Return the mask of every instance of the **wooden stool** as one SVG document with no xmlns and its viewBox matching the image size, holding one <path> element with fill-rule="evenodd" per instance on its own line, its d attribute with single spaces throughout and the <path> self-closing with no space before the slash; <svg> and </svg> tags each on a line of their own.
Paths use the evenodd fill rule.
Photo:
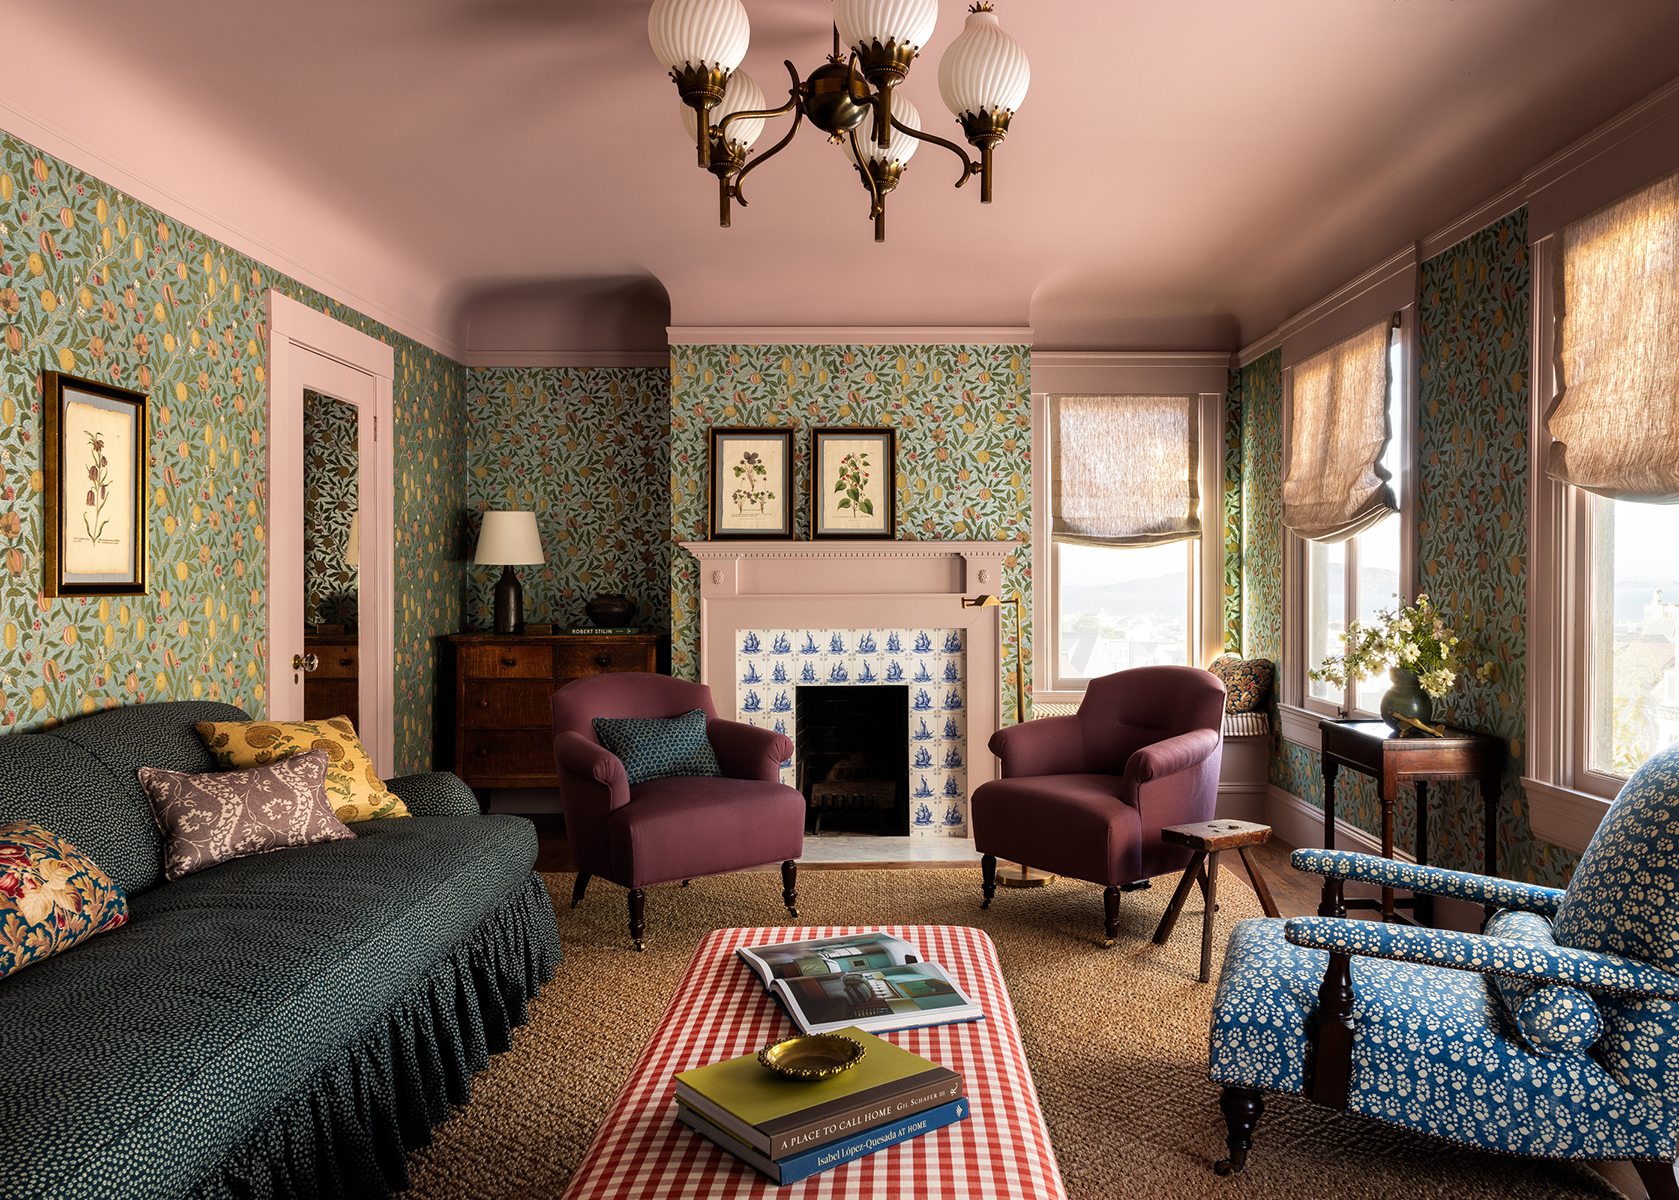
<svg viewBox="0 0 1679 1200">
<path fill-rule="evenodd" d="M 1219 854 L 1233 849 L 1239 852 L 1266 916 L 1274 918 L 1280 916 L 1261 874 L 1247 848 L 1266 842 L 1272 834 L 1271 827 L 1261 824 L 1230 820 L 1216 820 L 1162 828 L 1161 841 L 1191 847 L 1195 853 L 1153 938 L 1154 943 L 1163 945 L 1169 940 L 1190 889 L 1199 882 L 1204 893 L 1205 904 L 1199 980 L 1209 982 L 1216 899 Z"/>
</svg>

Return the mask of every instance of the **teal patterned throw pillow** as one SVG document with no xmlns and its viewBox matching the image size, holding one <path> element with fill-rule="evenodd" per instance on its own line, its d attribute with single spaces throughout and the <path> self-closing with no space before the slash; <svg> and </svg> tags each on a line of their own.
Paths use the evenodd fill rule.
<svg viewBox="0 0 1679 1200">
<path fill-rule="evenodd" d="M 722 771 L 706 734 L 707 717 L 702 709 L 695 709 L 679 717 L 668 719 L 644 718 L 594 719 L 592 723 L 600 744 L 623 762 L 629 785 L 675 776 L 722 776 Z"/>
</svg>

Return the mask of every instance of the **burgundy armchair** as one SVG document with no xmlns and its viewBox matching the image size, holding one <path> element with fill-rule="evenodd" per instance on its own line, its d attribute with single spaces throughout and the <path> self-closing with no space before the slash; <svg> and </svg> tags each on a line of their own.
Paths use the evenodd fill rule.
<svg viewBox="0 0 1679 1200">
<path fill-rule="evenodd" d="M 1188 848 L 1161 842 L 1162 827 L 1214 819 L 1221 755 L 1225 689 L 1222 681 L 1208 671 L 1176 665 L 1132 669 L 1090 680 L 1077 715 L 1034 720 L 999 730 L 988 744 L 1001 761 L 1002 777 L 978 787 L 971 798 L 971 825 L 982 858 L 984 908 L 995 896 L 997 855 L 1057 874 L 1105 885 L 1106 945 L 1117 937 L 1120 892 L 1166 872 L 1186 869 L 1193 854 Z"/>
<path fill-rule="evenodd" d="M 781 861 L 786 910 L 796 919 L 796 859 L 801 855 L 806 804 L 800 792 L 779 783 L 779 764 L 792 753 L 792 743 L 784 735 L 717 718 L 709 687 L 656 674 L 612 673 L 575 679 L 551 697 L 555 758 L 569 846 L 578 870 L 571 907 L 580 903 L 593 874 L 629 889 L 630 932 L 638 952 L 644 948 L 645 887 Z M 677 776 L 628 785 L 623 763 L 599 743 L 592 724 L 593 718 L 674 718 L 697 708 L 706 713 L 708 738 L 723 772 L 723 777 Z"/>
</svg>

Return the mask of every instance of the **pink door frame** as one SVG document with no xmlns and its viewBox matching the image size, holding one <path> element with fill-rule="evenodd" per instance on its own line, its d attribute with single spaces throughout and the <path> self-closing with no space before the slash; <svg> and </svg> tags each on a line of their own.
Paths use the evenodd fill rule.
<svg viewBox="0 0 1679 1200">
<path fill-rule="evenodd" d="M 303 654 L 303 395 L 308 388 L 358 406 L 360 455 L 359 736 L 381 778 L 394 774 L 394 504 L 392 434 L 394 355 L 391 347 L 271 289 L 266 295 L 268 319 L 267 542 L 267 719 L 300 720 L 303 714 L 302 674 L 292 669 L 293 656 Z"/>
</svg>

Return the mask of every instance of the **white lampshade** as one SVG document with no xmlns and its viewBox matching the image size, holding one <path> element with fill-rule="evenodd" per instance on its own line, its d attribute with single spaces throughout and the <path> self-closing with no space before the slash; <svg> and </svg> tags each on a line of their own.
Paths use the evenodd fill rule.
<svg viewBox="0 0 1679 1200">
<path fill-rule="evenodd" d="M 730 115 L 740 111 L 761 111 L 767 107 L 762 91 L 745 71 L 737 70 L 730 75 L 721 103 L 711 111 L 710 120 L 714 128 Z M 732 123 L 725 132 L 727 142 L 750 149 L 765 128 L 764 118 L 750 118 Z M 683 125 L 691 142 L 696 140 L 698 135 L 697 113 L 686 103 L 680 105 Z"/>
<path fill-rule="evenodd" d="M 744 58 L 749 42 L 749 20 L 741 0 L 654 0 L 648 16 L 648 33 L 655 55 L 668 70 L 704 65 L 732 72 Z"/>
<path fill-rule="evenodd" d="M 996 109 L 1011 113 L 1018 109 L 1028 89 L 1031 72 L 1026 56 L 1017 42 L 1001 29 L 997 16 L 993 11 L 980 11 L 969 14 L 962 32 L 946 50 L 939 67 L 939 87 L 944 103 L 959 118 L 966 113 L 986 113 Z"/>
<path fill-rule="evenodd" d="M 862 49 L 877 41 L 884 47 L 890 41 L 919 48 L 926 44 L 935 26 L 937 17 L 937 0 L 833 0 L 833 18 L 844 46 Z"/>
<path fill-rule="evenodd" d="M 353 566 L 359 566 L 359 510 L 353 512 L 347 538 L 345 557 L 346 565 Z"/>
<path fill-rule="evenodd" d="M 535 513 L 528 511 L 486 511 L 483 518 L 474 562 L 481 565 L 534 565 L 546 562 Z"/>
<path fill-rule="evenodd" d="M 865 140 L 859 133 L 859 142 L 866 158 L 871 160 L 906 164 L 913 155 L 920 144 L 919 140 L 901 131 L 894 126 L 891 131 L 889 145 L 883 148 L 875 144 L 872 139 Z M 920 113 L 906 95 L 900 93 L 894 95 L 892 103 L 892 115 L 894 120 L 918 131 L 923 128 Z M 844 145 L 846 155 L 850 155 L 849 140 Z"/>
</svg>

